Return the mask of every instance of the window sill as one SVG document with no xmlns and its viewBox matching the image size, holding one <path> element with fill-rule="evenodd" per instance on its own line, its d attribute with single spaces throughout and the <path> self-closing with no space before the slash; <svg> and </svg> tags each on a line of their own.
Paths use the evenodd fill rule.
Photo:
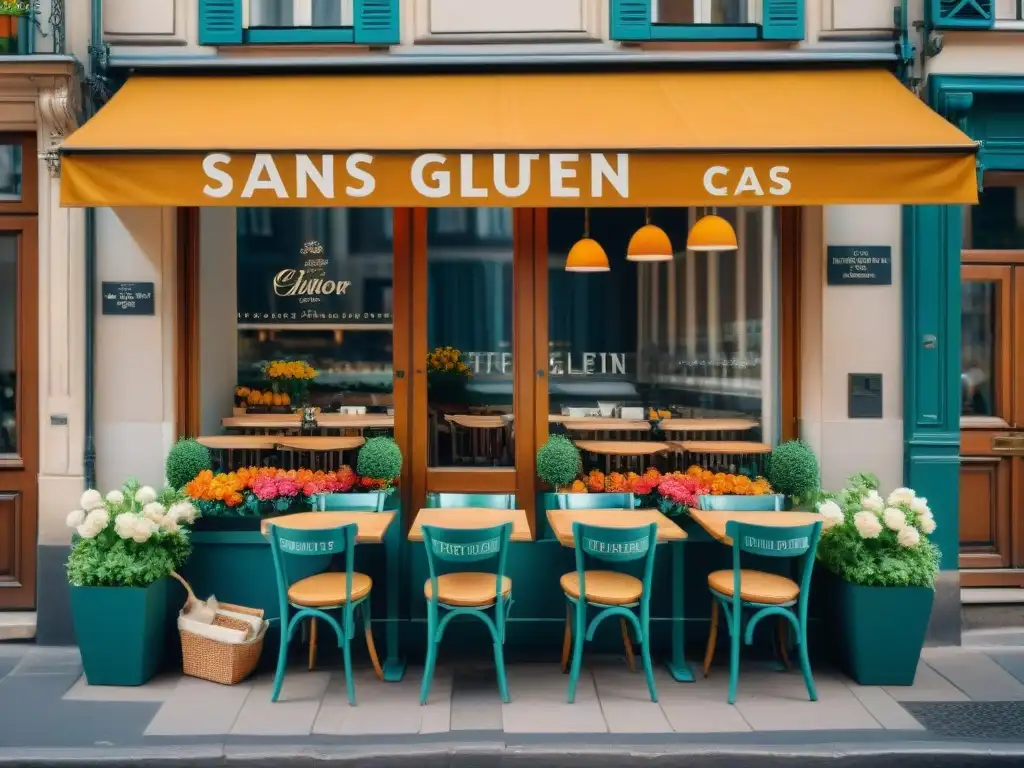
<svg viewBox="0 0 1024 768">
<path fill-rule="evenodd" d="M 354 28 L 331 28 L 304 27 L 300 28 L 250 28 L 244 31 L 244 43 L 257 45 L 266 44 L 349 44 L 354 43 Z"/>
<path fill-rule="evenodd" d="M 756 24 L 736 25 L 718 25 L 704 24 L 682 25 L 661 25 L 655 24 L 650 26 L 650 40 L 655 41 L 755 41 L 761 38 L 761 26 Z"/>
</svg>

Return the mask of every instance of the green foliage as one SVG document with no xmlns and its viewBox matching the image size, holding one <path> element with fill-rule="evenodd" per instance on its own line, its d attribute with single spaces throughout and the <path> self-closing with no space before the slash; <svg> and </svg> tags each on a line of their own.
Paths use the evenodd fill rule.
<svg viewBox="0 0 1024 768">
<path fill-rule="evenodd" d="M 367 440 L 359 452 L 357 462 L 357 473 L 362 477 L 377 480 L 392 481 L 400 476 L 402 467 L 402 453 L 396 442 L 391 437 L 374 437 Z"/>
<path fill-rule="evenodd" d="M 550 436 L 543 446 L 537 451 L 537 473 L 539 478 L 557 489 L 572 484 L 579 476 L 582 471 L 582 462 L 579 450 L 568 438 L 562 435 L 555 434 Z"/>
<path fill-rule="evenodd" d="M 0 16 L 23 16 L 28 14 L 33 8 L 33 4 L 28 0 L 0 0 Z"/>
<path fill-rule="evenodd" d="M 808 499 L 814 498 L 820 489 L 821 478 L 819 465 L 816 457 L 810 447 L 803 440 L 793 440 L 780 444 L 774 448 L 769 458 L 767 470 L 767 479 L 775 491 L 790 497 L 797 506 Z"/>
<path fill-rule="evenodd" d="M 180 440 L 172 447 L 166 460 L 165 471 L 168 483 L 173 489 L 181 489 L 201 472 L 212 468 L 212 462 L 209 450 L 193 439 L 188 438 Z"/>
<path fill-rule="evenodd" d="M 188 555 L 187 538 L 183 553 L 179 547 L 170 548 L 154 547 L 117 538 L 109 544 L 98 537 L 93 539 L 80 539 L 73 548 L 67 564 L 69 582 L 76 586 L 102 586 L 145 587 L 169 575 L 172 570 L 176 570 Z"/>
</svg>

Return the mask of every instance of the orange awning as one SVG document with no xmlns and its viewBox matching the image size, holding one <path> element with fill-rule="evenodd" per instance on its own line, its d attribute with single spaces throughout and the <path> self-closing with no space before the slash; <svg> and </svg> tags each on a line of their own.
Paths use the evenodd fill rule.
<svg viewBox="0 0 1024 768">
<path fill-rule="evenodd" d="M 90 121 L 68 138 L 62 150 L 62 204 L 70 206 L 271 206 L 275 205 L 416 206 L 684 206 L 976 203 L 975 142 L 919 101 L 888 72 L 876 70 L 783 71 L 234 76 L 133 76 Z"/>
</svg>

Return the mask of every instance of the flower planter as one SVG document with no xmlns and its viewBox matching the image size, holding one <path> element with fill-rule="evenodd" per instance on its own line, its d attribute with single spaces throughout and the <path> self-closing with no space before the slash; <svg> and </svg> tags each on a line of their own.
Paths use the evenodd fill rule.
<svg viewBox="0 0 1024 768">
<path fill-rule="evenodd" d="M 18 53 L 18 40 L 19 16 L 4 14 L 0 16 L 0 53 L 7 54 Z"/>
<path fill-rule="evenodd" d="M 137 686 L 145 684 L 155 675 L 163 657 L 169 617 L 169 579 L 163 578 L 146 588 L 116 587 L 70 587 L 73 622 L 87 682 L 91 685 Z"/>
<path fill-rule="evenodd" d="M 833 648 L 837 651 L 839 664 L 843 671 L 861 685 L 913 685 L 930 617 L 935 590 L 925 587 L 867 587 L 850 584 L 822 568 L 822 585 L 828 595 L 827 607 Z"/>
</svg>

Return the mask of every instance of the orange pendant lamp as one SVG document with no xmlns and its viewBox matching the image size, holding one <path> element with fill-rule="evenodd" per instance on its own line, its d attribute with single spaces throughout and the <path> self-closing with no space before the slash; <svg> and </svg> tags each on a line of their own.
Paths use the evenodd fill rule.
<svg viewBox="0 0 1024 768">
<path fill-rule="evenodd" d="M 687 250 L 708 252 L 713 251 L 726 251 L 737 250 L 738 246 L 736 234 L 731 224 L 726 219 L 714 214 L 708 214 L 698 220 L 688 234 L 687 243 Z"/>
<path fill-rule="evenodd" d="M 650 211 L 648 207 L 645 211 L 645 224 L 634 233 L 628 245 L 626 257 L 628 261 L 641 262 L 656 262 L 671 261 L 674 255 L 671 242 L 667 234 L 659 227 L 651 223 Z"/>
<path fill-rule="evenodd" d="M 574 244 L 568 255 L 565 268 L 566 272 L 603 272 L 610 271 L 609 260 L 602 246 L 589 236 L 589 209 L 584 209 L 584 230 L 583 237 Z"/>
</svg>

